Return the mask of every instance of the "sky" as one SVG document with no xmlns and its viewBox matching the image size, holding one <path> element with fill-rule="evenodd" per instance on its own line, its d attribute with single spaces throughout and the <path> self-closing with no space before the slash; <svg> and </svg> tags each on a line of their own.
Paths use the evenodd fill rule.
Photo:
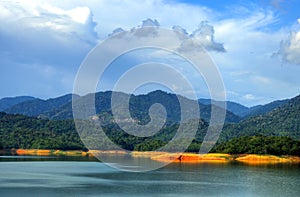
<svg viewBox="0 0 300 197">
<path fill-rule="evenodd" d="M 123 30 L 127 31 L 150 23 L 169 28 L 173 27 L 184 31 L 189 36 L 199 40 L 206 49 L 220 71 L 225 86 L 227 99 L 249 106 L 268 103 L 275 100 L 294 97 L 300 94 L 300 3 L 296 0 L 230 0 L 226 1 L 218 0 L 211 1 L 201 0 L 147 0 L 143 1 L 119 0 L 108 1 L 102 0 L 79 0 L 17 1 L 0 0 L 0 76 L 2 80 L 0 84 L 0 98 L 24 95 L 28 95 L 43 98 L 52 98 L 72 92 L 75 76 L 82 62 L 89 52 L 116 30 Z M 205 93 L 198 97 L 208 97 Z M 111 78 L 113 78 L 114 72 L 110 72 Z"/>
</svg>

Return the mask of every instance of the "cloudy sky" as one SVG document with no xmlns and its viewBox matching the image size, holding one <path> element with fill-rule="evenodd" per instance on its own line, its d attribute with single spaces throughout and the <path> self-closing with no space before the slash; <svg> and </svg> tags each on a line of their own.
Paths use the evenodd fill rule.
<svg viewBox="0 0 300 197">
<path fill-rule="evenodd" d="M 127 30 L 144 25 L 158 25 L 183 31 L 203 44 L 218 67 L 222 75 L 228 99 L 249 106 L 266 103 L 274 100 L 293 97 L 300 94 L 300 4 L 298 0 L 268 0 L 238 1 L 230 0 L 226 1 L 218 0 L 213 1 L 171 0 L 154 0 L 136 1 L 126 0 L 104 1 L 92 0 L 62 1 L 58 0 L 40 1 L 0 1 L 0 76 L 2 80 L 0 98 L 9 96 L 28 95 L 43 98 L 55 97 L 72 92 L 74 79 L 81 63 L 90 50 L 115 31 Z"/>
</svg>

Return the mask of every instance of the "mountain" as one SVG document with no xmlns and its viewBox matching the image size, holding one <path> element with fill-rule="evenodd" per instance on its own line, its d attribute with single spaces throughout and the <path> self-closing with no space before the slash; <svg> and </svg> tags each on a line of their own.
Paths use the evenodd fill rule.
<svg viewBox="0 0 300 197">
<path fill-rule="evenodd" d="M 167 120 L 174 122 L 179 122 L 181 117 L 180 105 L 176 95 L 159 90 L 143 95 L 128 95 L 126 96 L 130 96 L 130 111 L 133 118 L 140 121 L 142 123 L 147 123 L 150 119 L 148 111 L 152 104 L 158 103 L 162 104 L 165 108 L 167 112 Z M 58 108 L 53 109 L 40 114 L 39 116 L 46 118 L 59 120 L 64 119 L 69 119 L 73 118 L 72 111 L 72 103 L 70 102 L 63 105 Z M 99 92 L 95 94 L 95 101 L 96 113 L 99 114 L 106 113 L 111 114 L 111 99 L 112 91 L 107 91 L 105 92 Z M 210 114 L 211 106 L 207 105 L 199 104 L 201 117 L 206 121 L 210 121 Z M 231 112 L 227 111 L 225 122 L 235 123 L 238 122 L 242 119 L 236 115 Z M 79 103 L 87 97 L 93 95 L 87 95 L 77 100 Z M 191 100 L 183 97 L 181 98 L 188 103 L 195 102 Z M 127 94 L 119 92 L 114 92 L 121 97 Z"/>
<path fill-rule="evenodd" d="M 17 104 L 28 101 L 35 100 L 36 98 L 29 96 L 20 96 L 16 97 L 8 97 L 0 99 L 0 111 L 3 111 Z"/>
<path fill-rule="evenodd" d="M 22 148 L 27 149 L 48 149 L 79 150 L 84 149 L 84 147 L 75 128 L 74 122 L 72 120 L 54 121 L 39 119 L 35 117 L 28 117 L 23 115 L 17 114 L 16 115 L 0 112 L 0 149 Z"/>
<path fill-rule="evenodd" d="M 286 100 L 282 100 L 274 101 L 270 103 L 264 105 L 260 105 L 249 108 L 251 109 L 248 112 L 239 114 L 242 117 L 246 118 L 255 116 L 260 115 L 266 114 L 274 109 L 282 106 L 289 102 L 289 99 L 284 99 Z"/>
<path fill-rule="evenodd" d="M 254 116 L 256 117 L 251 117 L 242 121 L 237 124 L 229 124 L 225 126 L 221 135 L 221 141 L 227 140 L 235 137 L 246 136 L 262 135 L 269 136 L 286 136 L 290 137 L 294 139 L 300 139 L 300 95 L 291 99 L 284 105 L 274 109 L 270 112 L 264 115 Z"/>
<path fill-rule="evenodd" d="M 227 110 L 240 117 L 243 119 L 246 119 L 250 117 L 267 114 L 269 112 L 276 108 L 280 107 L 287 103 L 289 100 L 290 99 L 286 99 L 284 100 L 280 100 L 274 101 L 270 103 L 263 105 L 259 105 L 251 107 L 247 107 L 235 102 L 230 101 L 226 101 L 227 106 L 226 110 Z M 212 101 L 211 99 L 198 99 L 199 103 L 206 105 L 210 105 Z M 222 102 L 213 100 L 215 105 L 222 106 L 222 104 L 220 103 Z"/>
<path fill-rule="evenodd" d="M 44 118 L 55 120 L 73 119 L 72 104 L 72 100 L 70 100 L 70 101 L 62 105 L 61 106 L 39 114 L 39 117 Z M 104 112 L 111 112 L 111 110 L 110 105 L 112 92 L 111 91 L 107 91 L 105 92 L 101 92 L 95 93 L 95 99 L 96 113 L 98 114 Z M 78 102 L 82 101 L 83 100 L 87 98 L 85 97 L 93 96 L 92 94 L 88 94 L 88 95 L 81 97 L 78 96 Z"/>
<path fill-rule="evenodd" d="M 50 149 L 73 150 L 84 150 L 86 149 L 81 140 L 75 128 L 74 121 L 72 120 L 47 120 L 34 117 L 29 117 L 18 114 L 7 114 L 3 112 L 0 112 L 0 149 L 10 149 L 14 148 L 29 149 Z M 165 125 L 160 131 L 149 137 L 139 137 L 131 135 L 121 130 L 116 124 L 113 123 L 102 127 L 103 130 L 110 140 L 121 147 L 128 150 L 154 150 L 167 144 L 175 135 L 179 126 L 178 124 Z M 200 119 L 199 121 L 198 132 L 189 150 L 198 151 L 205 133 L 201 130 L 207 128 L 208 124 Z M 103 149 L 111 150 L 112 149 L 106 141 L 98 136 L 97 140 L 94 140 L 93 135 L 92 128 L 87 127 L 85 130 L 88 134 L 89 139 L 93 140 L 95 144 L 95 148 L 99 147 L 99 143 L 106 146 Z M 176 144 L 172 149 L 176 150 L 181 144 Z M 89 149 L 94 144 L 89 143 Z"/>
<path fill-rule="evenodd" d="M 29 97 L 4 98 L 0 100 L 0 110 L 2 108 L 6 113 L 13 114 L 21 114 L 29 116 L 34 116 L 47 119 L 61 120 L 62 119 L 73 119 L 72 108 L 72 94 L 45 100 Z M 135 112 L 131 113 L 137 119 L 143 119 L 142 121 L 146 122 L 149 120 L 148 111 L 150 106 L 155 103 L 162 103 L 168 110 L 168 120 L 179 122 L 180 118 L 180 109 L 176 94 L 167 93 L 159 90 L 143 95 L 130 95 L 130 110 Z M 232 123 L 236 123 L 243 119 L 259 115 L 263 115 L 287 103 L 290 100 L 275 101 L 265 105 L 260 105 L 249 108 L 238 103 L 227 101 L 227 109 L 226 122 Z M 110 105 L 112 92 L 110 90 L 105 92 L 99 92 L 95 94 L 95 105 L 97 114 L 104 113 L 111 113 Z M 199 99 L 198 101 L 201 113 L 201 118 L 207 121 L 210 119 L 211 99 Z M 213 104 L 221 107 L 221 102 L 214 100 Z M 81 98 L 83 99 L 90 95 L 87 95 Z M 123 93 L 119 92 L 118 94 L 122 95 Z M 188 102 L 192 102 L 192 100 L 187 100 Z M 75 97 L 80 98 L 80 96 Z"/>
<path fill-rule="evenodd" d="M 19 103 L 8 108 L 4 110 L 6 113 L 13 114 L 22 114 L 28 116 L 37 116 L 50 110 L 52 110 L 61 106 L 72 101 L 72 94 L 68 94 L 63 96 L 55 98 L 47 99 L 48 100 L 36 99 L 27 101 Z"/>
<path fill-rule="evenodd" d="M 248 118 L 237 123 L 227 123 L 222 132 L 215 150 L 218 152 L 241 153 L 286 154 L 295 154 L 299 155 L 300 125 L 300 95 L 291 99 L 284 105 L 274 109 L 270 112 L 266 114 Z M 20 148 L 57 149 L 85 149 L 75 129 L 73 120 L 50 120 L 16 114 L 16 115 L 0 112 L 0 149 Z M 102 127 L 104 131 L 109 138 L 117 144 L 128 150 L 152 150 L 163 146 L 173 138 L 179 126 L 179 122 L 171 122 L 163 126 L 161 130 L 151 137 L 139 137 L 133 136 L 123 131 L 112 120 Z M 145 95 L 132 96 L 131 102 L 132 116 L 142 122 L 148 122 L 147 113 L 150 105 L 156 102 L 161 101 L 169 113 L 168 120 L 179 120 L 176 114 L 180 112 L 176 106 L 176 95 L 160 91 L 156 91 Z M 96 94 L 96 105 L 102 107 L 97 110 L 101 119 L 105 114 L 108 121 L 110 118 L 110 99 L 112 92 L 100 92 Z M 198 131 L 194 140 L 187 151 L 198 151 L 208 126 L 207 122 L 203 120 L 199 120 L 199 124 Z M 69 109 L 70 101 L 59 107 Z M 199 105 L 204 108 L 209 115 L 209 105 Z M 191 101 L 186 98 L 186 102 Z M 90 133 L 90 128 L 86 130 Z M 123 92 L 118 94 L 125 95 Z M 76 102 L 81 101 L 78 98 Z"/>
<path fill-rule="evenodd" d="M 226 109 L 231 112 L 241 117 L 245 116 L 242 114 L 246 114 L 249 113 L 250 108 L 247 107 L 235 102 L 230 101 L 226 101 Z M 203 99 L 198 99 L 199 103 L 206 105 L 210 105 L 212 101 L 212 99 L 205 99 L 201 98 Z M 216 104 L 218 106 L 222 106 L 221 102 L 213 100 L 214 104 Z"/>
</svg>

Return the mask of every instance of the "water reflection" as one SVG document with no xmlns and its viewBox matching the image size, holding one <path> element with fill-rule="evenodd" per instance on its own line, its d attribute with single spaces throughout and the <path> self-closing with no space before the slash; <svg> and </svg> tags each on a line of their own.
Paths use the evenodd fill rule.
<svg viewBox="0 0 300 197">
<path fill-rule="evenodd" d="M 20 155 L 14 155 L 16 156 L 10 155 L 0 155 L 0 162 L 17 162 L 28 161 L 32 162 L 37 161 L 94 161 L 92 162 L 99 161 L 95 158 L 93 157 L 89 157 L 71 156 L 38 156 Z"/>
<path fill-rule="evenodd" d="M 39 157 L 23 156 L 14 158 L 7 156 L 1 156 L 0 161 L 0 190 L 1 196 L 32 196 L 33 191 L 36 196 L 137 196 L 226 196 L 298 196 L 300 189 L 300 165 L 282 164 L 258 166 L 250 166 L 239 163 L 214 163 L 210 164 L 206 163 L 196 164 L 173 163 L 161 169 L 144 173 L 136 173 L 119 171 L 99 162 L 86 162 L 79 159 L 90 159 L 92 158 L 68 157 Z M 9 159 L 9 162 L 5 162 L 4 159 Z M 40 162 L 40 159 L 48 160 Z M 69 159 L 78 160 L 75 162 Z M 22 162 L 25 158 L 26 162 Z"/>
</svg>

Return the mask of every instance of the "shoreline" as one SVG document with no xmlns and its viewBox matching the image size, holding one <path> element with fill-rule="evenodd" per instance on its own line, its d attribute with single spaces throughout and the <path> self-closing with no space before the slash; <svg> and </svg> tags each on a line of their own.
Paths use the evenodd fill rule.
<svg viewBox="0 0 300 197">
<path fill-rule="evenodd" d="M 112 155 L 116 156 L 120 155 L 130 155 L 134 158 L 148 158 L 155 161 L 168 163 L 172 162 L 175 163 L 224 163 L 237 162 L 245 164 L 254 165 L 272 164 L 289 163 L 293 164 L 296 163 L 300 163 L 300 156 L 290 156 L 284 155 L 280 156 L 270 155 L 246 154 L 237 154 L 237 155 L 221 153 L 210 153 L 202 155 L 195 153 L 170 153 L 166 152 L 136 151 L 129 152 L 120 150 L 91 150 L 87 151 L 77 150 L 66 150 L 24 149 L 10 149 L 8 150 L 0 150 L 0 154 L 18 155 L 43 156 L 69 156 L 94 157 L 94 155 Z"/>
</svg>

